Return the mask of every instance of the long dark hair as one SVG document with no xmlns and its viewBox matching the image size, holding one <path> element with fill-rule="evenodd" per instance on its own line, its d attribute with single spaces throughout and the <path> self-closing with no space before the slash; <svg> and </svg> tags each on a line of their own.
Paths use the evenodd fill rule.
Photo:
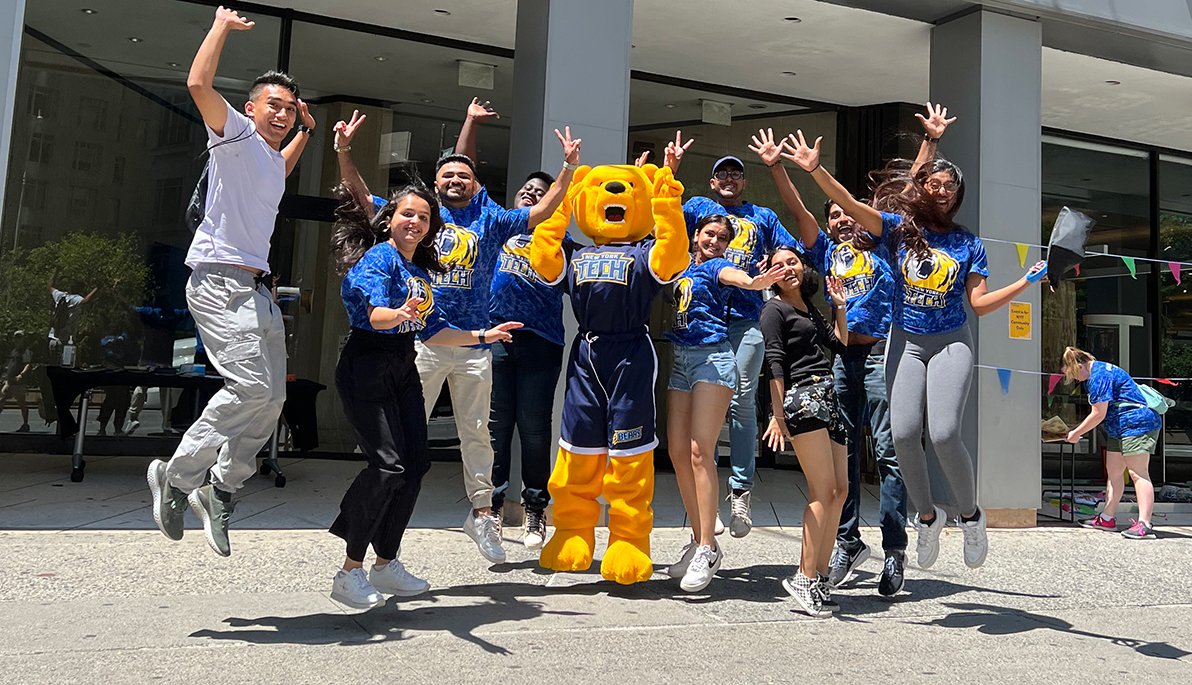
<svg viewBox="0 0 1192 685">
<path fill-rule="evenodd" d="M 388 201 L 370 220 L 367 211 L 345 185 L 341 183 L 332 191 L 339 203 L 335 211 L 336 222 L 332 240 L 331 251 L 337 274 L 345 276 L 369 248 L 388 239 L 390 231 L 389 224 L 401 199 L 408 196 L 416 196 L 428 203 L 430 211 L 430 225 L 427 233 L 415 248 L 412 261 L 415 265 L 428 272 L 446 273 L 447 269 L 440 262 L 434 240 L 443 224 L 437 198 L 422 182 L 415 181 L 399 188 L 392 193 Z"/>
<path fill-rule="evenodd" d="M 800 281 L 800 293 L 806 304 L 811 307 L 811 299 L 819 289 L 819 272 L 804 252 L 792 246 L 786 245 L 777 245 L 766 254 L 765 269 L 773 266 L 773 258 L 779 251 L 789 251 L 796 255 L 803 268 L 803 275 Z M 776 282 L 770 287 L 772 292 L 779 295 L 782 291 Z"/>
<path fill-rule="evenodd" d="M 958 166 L 943 158 L 937 158 L 931 162 L 923 165 L 916 174 L 911 174 L 912 162 L 904 159 L 891 160 L 883 169 L 869 173 L 869 179 L 874 198 L 873 205 L 876 209 L 901 215 L 903 219 L 901 226 L 902 238 L 909 251 L 922 259 L 930 252 L 922 231 L 930 230 L 940 233 L 967 229 L 953 221 L 964 200 L 965 188 L 963 173 Z M 941 209 L 938 203 L 924 188 L 928 177 L 940 172 L 948 172 L 958 186 L 952 206 L 946 212 Z"/>
</svg>

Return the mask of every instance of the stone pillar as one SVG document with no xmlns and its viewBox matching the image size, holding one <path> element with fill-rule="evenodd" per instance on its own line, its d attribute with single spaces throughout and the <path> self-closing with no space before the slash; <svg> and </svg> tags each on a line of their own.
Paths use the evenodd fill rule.
<svg viewBox="0 0 1192 685">
<path fill-rule="evenodd" d="M 961 167 L 965 175 L 967 198 L 956 219 L 983 238 L 1038 244 L 1040 239 L 1041 145 L 1041 27 L 1037 21 L 978 10 L 934 27 L 931 35 L 930 94 L 932 102 L 944 103 L 958 119 L 941 142 L 940 152 Z M 978 503 L 987 510 L 990 527 L 1033 526 L 1040 501 L 1041 467 L 1040 423 L 1041 383 L 1038 375 L 1012 374 L 1008 393 L 1003 391 L 996 370 L 976 367 L 965 419 L 966 443 L 976 462 Z M 979 319 L 970 311 L 978 365 L 1038 372 L 1040 368 L 1041 319 L 1039 286 L 1032 287 L 1015 299 L 1031 306 L 1031 339 L 1010 339 L 1008 306 Z M 1024 274 L 1014 245 L 987 241 L 990 291 L 1009 284 Z M 1040 258 L 1037 250 L 1030 250 L 1027 265 Z"/>
<path fill-rule="evenodd" d="M 6 187 L 11 138 L 17 105 L 16 100 L 17 80 L 20 51 L 23 36 L 25 0 L 0 0 L 0 35 L 8 35 L 9 41 L 0 41 L 0 207 L 5 206 L 3 194 Z"/>
</svg>

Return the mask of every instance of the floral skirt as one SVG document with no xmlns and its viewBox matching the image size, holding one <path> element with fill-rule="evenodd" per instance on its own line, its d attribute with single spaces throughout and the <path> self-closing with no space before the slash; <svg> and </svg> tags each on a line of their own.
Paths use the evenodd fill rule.
<svg viewBox="0 0 1192 685">
<path fill-rule="evenodd" d="M 787 390 L 784 400 L 784 409 L 788 430 L 792 436 L 821 429 L 826 429 L 831 440 L 840 445 L 847 445 L 847 431 L 832 377 L 812 376 Z"/>
</svg>

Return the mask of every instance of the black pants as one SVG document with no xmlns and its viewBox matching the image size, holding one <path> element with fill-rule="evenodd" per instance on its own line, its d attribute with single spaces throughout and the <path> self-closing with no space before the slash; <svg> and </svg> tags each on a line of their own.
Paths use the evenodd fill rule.
<svg viewBox="0 0 1192 685">
<path fill-rule="evenodd" d="M 427 453 L 427 423 L 423 405 L 422 386 L 415 368 L 414 334 L 389 334 L 353 329 L 336 368 L 336 385 L 347 419 L 354 429 L 368 465 L 356 478 L 342 500 L 340 514 L 329 530 L 346 541 L 348 559 L 363 562 L 369 543 L 383 560 L 395 558 L 420 490 L 422 479 L 429 467 Z"/>
<path fill-rule="evenodd" d="M 494 455 L 492 478 L 494 489 L 492 500 L 493 507 L 500 508 L 506 498 L 510 475 L 514 429 L 518 431 L 521 443 L 522 500 L 527 508 L 542 512 L 551 501 L 547 486 L 550 475 L 550 459 L 553 445 L 551 425 L 554 396 L 562 364 L 563 347 L 529 331 L 512 331 L 513 340 L 508 343 L 494 343 L 492 347 L 492 386 L 490 420 L 490 432 Z"/>
<path fill-rule="evenodd" d="M 130 405 L 131 393 L 132 388 L 128 386 L 109 386 L 104 388 L 105 398 L 100 408 L 98 421 L 101 427 L 105 427 L 110 419 L 114 418 L 113 427 L 115 431 L 122 431 Z"/>
</svg>

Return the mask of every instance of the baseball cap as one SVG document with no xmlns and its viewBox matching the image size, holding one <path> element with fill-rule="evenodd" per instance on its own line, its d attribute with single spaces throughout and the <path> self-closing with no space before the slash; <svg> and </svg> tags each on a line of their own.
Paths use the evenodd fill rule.
<svg viewBox="0 0 1192 685">
<path fill-rule="evenodd" d="M 738 158 L 732 155 L 728 155 L 717 160 L 713 167 L 712 172 L 714 175 L 724 164 L 731 162 L 744 171 L 745 167 L 742 161 Z"/>
</svg>

